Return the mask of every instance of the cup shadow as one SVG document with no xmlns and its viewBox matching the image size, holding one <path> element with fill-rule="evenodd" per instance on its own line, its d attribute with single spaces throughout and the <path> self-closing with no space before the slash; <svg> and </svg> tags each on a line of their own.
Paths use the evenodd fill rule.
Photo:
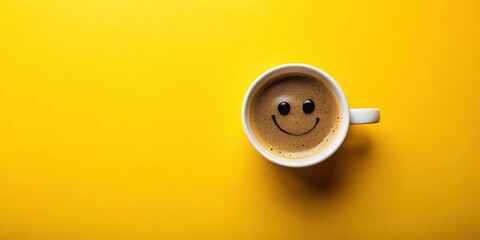
<svg viewBox="0 0 480 240">
<path fill-rule="evenodd" d="M 281 185 L 287 190 L 298 191 L 291 183 L 286 182 L 293 178 L 298 180 L 303 186 L 303 191 L 308 191 L 309 194 L 320 195 L 324 195 L 333 194 L 349 183 L 355 181 L 355 177 L 361 174 L 361 168 L 367 164 L 371 150 L 371 141 L 367 132 L 363 132 L 359 129 L 355 127 L 351 127 L 346 138 L 340 148 L 329 158 L 320 163 L 312 166 L 301 168 L 291 168 L 280 166 L 272 163 L 268 165 L 282 183 Z"/>
</svg>

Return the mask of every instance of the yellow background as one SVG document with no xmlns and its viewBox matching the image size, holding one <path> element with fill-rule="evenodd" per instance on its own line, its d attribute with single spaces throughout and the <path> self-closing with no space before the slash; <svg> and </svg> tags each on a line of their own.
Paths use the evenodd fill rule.
<svg viewBox="0 0 480 240">
<path fill-rule="evenodd" d="M 421 239 L 480 239 L 480 145 L 479 109 L 480 65 L 480 5 L 478 1 L 261 1 L 185 1 L 177 0 L 155 1 L 104 1 L 100 0 L 52 1 L 2 0 L 0 4 L 0 239 Z M 241 106 L 245 92 L 255 78 L 270 67 L 289 62 L 300 62 L 317 66 L 332 75 L 342 87 L 352 107 L 380 107 L 383 121 L 378 125 L 353 126 L 343 146 L 332 158 L 312 168 L 288 169 L 274 165 L 262 158 L 249 143 L 241 126 Z"/>
</svg>

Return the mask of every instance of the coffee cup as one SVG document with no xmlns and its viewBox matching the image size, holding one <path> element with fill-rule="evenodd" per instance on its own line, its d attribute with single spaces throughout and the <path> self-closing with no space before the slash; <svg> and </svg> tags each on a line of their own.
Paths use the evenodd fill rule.
<svg viewBox="0 0 480 240">
<path fill-rule="evenodd" d="M 343 91 L 334 79 L 325 72 L 315 67 L 304 64 L 285 64 L 270 69 L 263 73 L 252 83 L 245 96 L 242 108 L 242 122 L 245 133 L 253 146 L 262 156 L 276 164 L 289 167 L 304 167 L 316 164 L 326 159 L 336 151 L 344 141 L 350 125 L 355 124 L 366 124 L 379 122 L 380 117 L 379 108 L 356 108 L 350 109 Z"/>
</svg>

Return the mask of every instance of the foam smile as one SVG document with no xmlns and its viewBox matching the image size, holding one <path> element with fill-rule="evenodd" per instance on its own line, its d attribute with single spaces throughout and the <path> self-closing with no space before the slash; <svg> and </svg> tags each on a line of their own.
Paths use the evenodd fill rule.
<svg viewBox="0 0 480 240">
<path fill-rule="evenodd" d="M 299 134 L 297 134 L 291 133 L 281 128 L 278 124 L 276 120 L 275 115 L 270 116 L 272 117 L 273 121 L 275 124 L 279 129 L 280 130 L 285 133 L 291 135 L 295 136 L 299 136 L 304 135 L 312 131 L 317 125 L 320 119 L 317 116 L 316 121 L 313 127 L 309 130 L 303 133 Z"/>
</svg>

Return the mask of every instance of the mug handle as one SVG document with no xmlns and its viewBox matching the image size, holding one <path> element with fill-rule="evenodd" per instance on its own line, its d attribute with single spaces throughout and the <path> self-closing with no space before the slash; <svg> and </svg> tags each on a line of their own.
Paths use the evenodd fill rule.
<svg viewBox="0 0 480 240">
<path fill-rule="evenodd" d="M 380 110 L 377 108 L 354 108 L 349 110 L 350 116 L 350 123 L 351 125 L 360 124 L 365 124 L 378 123 L 380 120 Z"/>
</svg>

